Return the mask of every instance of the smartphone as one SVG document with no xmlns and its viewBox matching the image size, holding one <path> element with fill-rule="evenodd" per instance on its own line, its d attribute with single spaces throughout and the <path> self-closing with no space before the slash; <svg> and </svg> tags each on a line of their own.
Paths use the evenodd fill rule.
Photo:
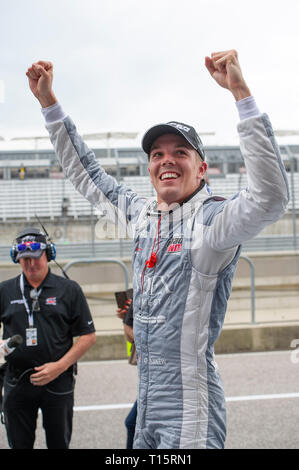
<svg viewBox="0 0 299 470">
<path fill-rule="evenodd" d="M 125 291 L 115 292 L 115 296 L 118 307 L 123 309 L 125 305 L 127 300 L 133 298 L 133 289 L 131 288 Z"/>
</svg>

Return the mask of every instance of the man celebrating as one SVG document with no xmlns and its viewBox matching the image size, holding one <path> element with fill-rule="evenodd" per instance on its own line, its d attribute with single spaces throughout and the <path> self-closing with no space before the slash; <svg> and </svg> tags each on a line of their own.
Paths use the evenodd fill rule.
<svg viewBox="0 0 299 470">
<path fill-rule="evenodd" d="M 42 409 L 47 444 L 48 448 L 68 448 L 71 437 L 74 396 L 74 364 L 95 343 L 95 331 L 88 305 L 81 289 L 77 283 L 53 274 L 48 268 L 48 261 L 55 259 L 55 246 L 44 234 L 34 227 L 28 227 L 18 234 L 11 250 L 11 256 L 14 262 L 20 263 L 22 270 L 21 276 L 0 283 L 0 322 L 4 327 L 3 338 L 7 339 L 18 333 L 23 339 L 23 343 L 5 357 L 7 362 L 7 369 L 4 382 L 4 399 L 3 410 L 9 445 L 15 449 L 33 449 L 38 409 Z M 79 336 L 78 340 L 73 344 L 74 336 Z"/>
<path fill-rule="evenodd" d="M 205 59 L 207 69 L 218 84 L 231 92 L 235 98 L 241 121 L 238 126 L 241 147 L 247 170 L 249 187 L 229 200 L 212 196 L 203 179 L 207 166 L 202 142 L 192 126 L 175 121 L 157 125 L 148 130 L 143 137 L 142 146 L 149 158 L 148 170 L 157 194 L 157 200 L 145 200 L 106 174 L 78 134 L 72 121 L 63 111 L 52 90 L 53 68 L 51 62 L 37 62 L 27 70 L 31 90 L 40 102 L 54 148 L 64 170 L 76 188 L 92 203 L 98 206 L 109 202 L 118 215 L 123 213 L 126 221 L 133 228 L 135 247 L 133 260 L 134 320 L 134 334 L 138 360 L 139 385 L 137 418 L 134 448 L 220 448 L 224 446 L 226 432 L 225 401 L 221 380 L 214 357 L 214 344 L 220 333 L 223 324 L 232 281 L 242 243 L 258 234 L 265 226 L 276 221 L 284 214 L 288 199 L 287 179 L 268 116 L 260 113 L 242 75 L 236 51 L 232 50 L 213 54 Z"/>
</svg>

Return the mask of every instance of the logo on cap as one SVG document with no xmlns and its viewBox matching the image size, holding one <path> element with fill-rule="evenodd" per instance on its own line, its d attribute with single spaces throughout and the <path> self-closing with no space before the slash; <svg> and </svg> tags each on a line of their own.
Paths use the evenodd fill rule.
<svg viewBox="0 0 299 470">
<path fill-rule="evenodd" d="M 169 122 L 168 124 L 172 126 L 177 128 L 178 129 L 183 131 L 188 132 L 191 130 L 190 128 L 184 125 L 180 124 L 176 122 Z"/>
</svg>

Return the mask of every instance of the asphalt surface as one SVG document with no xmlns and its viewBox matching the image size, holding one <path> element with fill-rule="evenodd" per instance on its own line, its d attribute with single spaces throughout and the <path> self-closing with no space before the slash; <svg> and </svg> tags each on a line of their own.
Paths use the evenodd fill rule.
<svg viewBox="0 0 299 470">
<path fill-rule="evenodd" d="M 227 402 L 227 434 L 226 449 L 299 449 L 299 351 L 291 350 L 279 352 L 220 355 L 216 358 L 223 379 Z M 126 440 L 124 421 L 136 397 L 137 381 L 137 369 L 124 361 L 107 361 L 103 362 L 80 362 L 76 386 L 72 444 L 71 449 L 124 449 Z M 41 417 L 39 415 L 35 449 L 46 449 Z M 8 449 L 4 425 L 0 426 L 0 449 Z"/>
</svg>

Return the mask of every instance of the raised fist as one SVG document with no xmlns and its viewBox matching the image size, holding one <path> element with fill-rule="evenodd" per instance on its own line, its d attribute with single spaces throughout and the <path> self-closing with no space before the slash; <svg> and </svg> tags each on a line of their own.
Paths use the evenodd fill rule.
<svg viewBox="0 0 299 470">
<path fill-rule="evenodd" d="M 47 107 L 57 102 L 57 100 L 54 94 L 52 89 L 53 75 L 53 64 L 48 61 L 38 61 L 28 68 L 26 74 L 28 78 L 30 88 L 35 97 L 38 99 L 42 107 Z"/>
<path fill-rule="evenodd" d="M 237 101 L 251 95 L 250 91 L 243 77 L 236 50 L 229 50 L 220 52 L 212 53 L 210 57 L 205 57 L 205 64 L 208 70 L 211 75 L 219 85 L 230 90 L 235 97 Z"/>
</svg>

